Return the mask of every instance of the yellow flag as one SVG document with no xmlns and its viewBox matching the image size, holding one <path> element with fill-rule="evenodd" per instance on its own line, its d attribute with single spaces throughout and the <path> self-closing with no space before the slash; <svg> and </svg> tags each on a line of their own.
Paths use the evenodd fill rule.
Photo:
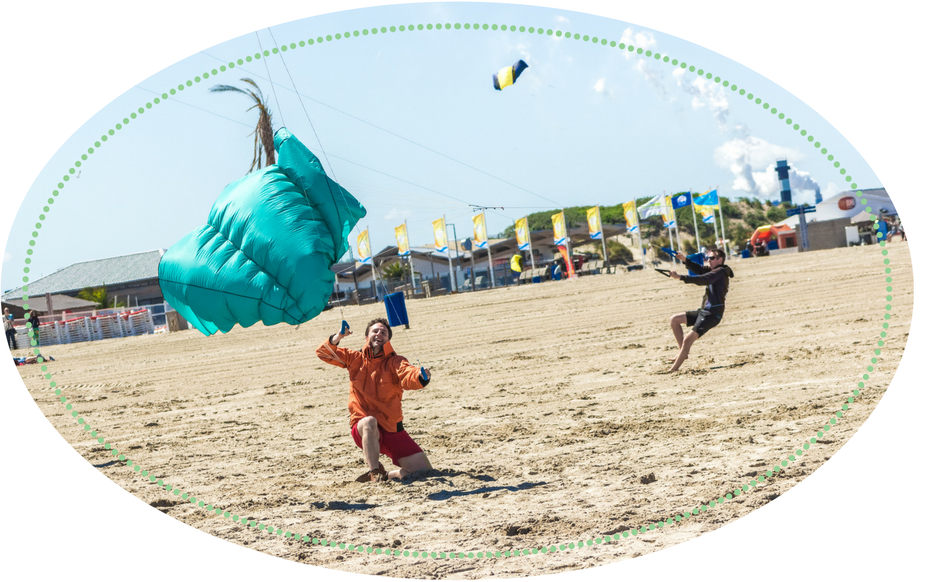
<svg viewBox="0 0 940 582">
<path fill-rule="evenodd" d="M 564 219 L 564 212 L 552 215 L 552 219 L 554 238 L 554 245 L 565 245 L 567 240 L 566 226 Z"/>
<path fill-rule="evenodd" d="M 407 225 L 404 224 L 394 228 L 399 251 L 398 252 L 398 256 L 408 256 L 410 253 L 410 249 L 407 231 Z"/>
<path fill-rule="evenodd" d="M 473 227 L 474 237 L 474 245 L 478 248 L 486 248 L 488 244 L 485 221 L 485 215 L 482 213 L 473 217 L 474 229 Z"/>
<path fill-rule="evenodd" d="M 370 264 L 372 260 L 368 228 L 359 234 L 357 238 L 357 248 L 360 262 L 366 264 Z"/>
<path fill-rule="evenodd" d="M 636 203 L 635 200 L 627 203 L 623 203 L 624 215 L 626 222 L 628 232 L 632 233 L 637 232 L 639 224 L 636 207 Z"/>
<path fill-rule="evenodd" d="M 596 206 L 587 210 L 587 215 L 590 237 L 591 239 L 598 240 L 602 237 L 602 230 L 599 206 Z"/>
<path fill-rule="evenodd" d="M 439 252 L 444 252 L 448 250 L 448 241 L 446 231 L 445 219 L 441 218 L 432 222 L 433 227 L 435 246 L 435 250 Z"/>
<path fill-rule="evenodd" d="M 662 204 L 662 216 L 664 223 L 664 227 L 668 228 L 672 228 L 676 226 L 676 222 L 675 211 L 672 207 L 671 202 L 669 198 L 664 198 Z"/>
<path fill-rule="evenodd" d="M 525 217 L 515 221 L 515 232 L 517 243 L 519 250 L 528 250 L 530 246 L 530 242 L 529 231 L 527 221 L 527 217 Z"/>
<path fill-rule="evenodd" d="M 510 267 L 512 271 L 518 272 L 522 272 L 521 262 L 522 260 L 522 256 L 517 254 L 512 256 L 510 263 Z"/>
</svg>

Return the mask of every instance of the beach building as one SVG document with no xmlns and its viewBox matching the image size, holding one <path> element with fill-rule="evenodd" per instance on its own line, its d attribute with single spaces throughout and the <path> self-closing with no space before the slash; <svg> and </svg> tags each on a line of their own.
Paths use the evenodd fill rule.
<svg viewBox="0 0 940 582">
<path fill-rule="evenodd" d="M 19 312 L 23 312 L 22 305 L 27 303 L 41 315 L 42 331 L 46 332 L 47 323 L 50 342 L 55 334 L 60 340 L 63 336 L 60 324 L 77 318 L 86 322 L 83 329 L 75 331 L 79 324 L 73 322 L 69 331 L 71 341 L 96 339 L 87 325 L 100 316 L 111 315 L 115 312 L 134 313 L 132 321 L 147 320 L 133 328 L 134 333 L 166 329 L 173 331 L 191 326 L 164 301 L 158 278 L 158 268 L 164 249 L 79 262 L 29 282 L 24 293 L 22 286 L 2 294 L 2 302 L 19 308 Z M 78 299 L 77 296 L 84 288 L 102 288 L 106 290 L 109 305 L 115 305 L 113 309 L 98 309 L 96 304 Z M 96 334 L 101 337 L 114 337 L 118 332 L 109 334 L 105 332 Z M 132 333 L 129 328 L 119 332 L 124 335 Z M 16 321 L 21 326 L 26 322 Z M 53 325 L 57 331 L 53 335 Z"/>
<path fill-rule="evenodd" d="M 43 297 L 47 294 L 75 297 L 85 288 L 105 288 L 109 298 L 117 302 L 122 302 L 129 306 L 140 306 L 162 304 L 164 300 L 158 281 L 158 264 L 165 250 L 158 249 L 150 251 L 74 263 L 51 274 L 29 282 L 26 293 L 30 298 Z M 24 293 L 21 287 L 2 294 L 2 301 L 21 299 Z M 37 305 L 38 310 L 44 310 L 44 301 Z"/>
<path fill-rule="evenodd" d="M 849 240 L 858 239 L 859 233 L 870 232 L 872 227 L 871 214 L 890 217 L 898 215 L 895 207 L 884 188 L 861 190 L 862 194 L 857 196 L 851 191 L 845 191 L 823 200 L 815 205 L 817 211 L 805 215 L 810 250 L 819 250 L 849 246 Z M 799 233 L 799 216 L 790 216 L 783 222 Z M 801 252 L 804 251 L 801 238 L 797 236 Z M 861 199 L 867 200 L 865 204 L 860 203 Z M 869 239 L 869 243 L 876 242 Z"/>
</svg>

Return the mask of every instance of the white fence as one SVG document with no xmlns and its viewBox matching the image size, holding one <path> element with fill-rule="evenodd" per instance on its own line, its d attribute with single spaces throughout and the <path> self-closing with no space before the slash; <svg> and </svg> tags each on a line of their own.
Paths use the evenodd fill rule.
<svg viewBox="0 0 940 582">
<path fill-rule="evenodd" d="M 168 304 L 164 303 L 129 309 L 110 309 L 91 312 L 64 314 L 40 317 L 39 335 L 40 347 L 89 341 L 143 335 L 167 331 L 167 312 L 172 311 Z M 17 348 L 24 349 L 30 347 L 29 329 L 21 319 L 22 325 L 15 325 Z"/>
</svg>

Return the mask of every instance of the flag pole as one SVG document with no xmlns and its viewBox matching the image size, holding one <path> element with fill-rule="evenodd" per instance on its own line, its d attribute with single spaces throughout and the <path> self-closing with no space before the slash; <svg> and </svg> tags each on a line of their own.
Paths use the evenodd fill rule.
<svg viewBox="0 0 940 582">
<path fill-rule="evenodd" d="M 375 260 L 374 253 L 371 246 L 371 234 L 367 226 L 367 240 L 369 245 L 370 255 L 369 259 L 374 284 L 377 281 L 375 271 Z"/>
<path fill-rule="evenodd" d="M 667 224 L 669 218 L 668 214 L 671 208 L 671 198 L 667 198 L 664 190 L 663 195 L 662 203 L 664 207 L 665 213 L 663 215 L 664 225 Z M 670 247 L 674 249 L 676 245 L 673 240 L 673 236 L 672 227 L 666 226 L 667 231 L 669 235 L 670 243 Z M 671 262 L 676 263 L 676 259 L 675 256 L 671 256 Z"/>
<path fill-rule="evenodd" d="M 406 238 L 408 238 L 409 247 L 408 250 L 408 260 L 411 273 L 411 279 L 412 283 L 413 291 L 417 291 L 417 285 L 415 277 L 415 273 L 413 263 L 412 254 L 410 247 L 410 239 L 407 224 L 407 220 L 404 220 L 405 229 L 406 233 Z"/>
<path fill-rule="evenodd" d="M 603 254 L 604 258 L 605 272 L 609 274 L 610 270 L 603 227 L 599 205 L 596 206 L 598 213 L 598 221 L 600 232 L 600 238 L 601 236 Z"/>
<path fill-rule="evenodd" d="M 562 215 L 562 220 L 565 230 L 565 237 L 566 247 L 568 255 L 566 266 L 570 266 L 572 271 L 574 270 L 574 263 L 572 255 L 571 240 L 570 233 L 567 232 L 567 227 L 566 218 L 564 213 L 564 209 L 562 207 L 561 211 Z M 576 274 L 572 272 L 569 272 L 568 277 L 569 280 L 575 278 Z"/>
<path fill-rule="evenodd" d="M 456 274 L 453 270 L 452 258 L 451 257 L 449 245 L 449 236 L 447 232 L 446 213 L 443 217 L 447 256 L 448 260 L 450 285 L 452 294 L 456 289 Z M 456 247 L 456 240 L 455 245 Z"/>
<path fill-rule="evenodd" d="M 646 264 L 646 255 L 644 251 L 642 235 L 642 225 L 639 211 L 637 207 L 636 196 L 634 198 L 634 206 L 633 204 L 636 219 L 637 221 L 637 234 L 639 242 L 639 249 L 641 257 L 641 262 L 644 268 Z"/>
<path fill-rule="evenodd" d="M 370 255 L 370 266 L 371 268 L 373 288 L 375 292 L 375 299 L 378 300 L 378 281 L 376 277 L 375 264 L 375 259 L 374 252 L 371 246 L 371 234 L 367 226 L 366 230 L 367 234 L 367 239 L 369 247 Z M 357 289 L 358 292 L 358 286 Z"/>
<path fill-rule="evenodd" d="M 695 231 L 696 241 L 696 252 L 699 252 L 701 249 L 701 244 L 699 234 L 697 227 L 696 213 L 695 208 L 694 198 L 690 188 L 689 193 L 692 211 L 692 218 Z"/>
<path fill-rule="evenodd" d="M 488 242 L 488 232 L 487 234 L 486 247 L 488 256 L 488 260 L 490 277 L 490 284 L 491 288 L 496 288 L 496 281 L 492 262 L 492 258 L 490 246 Z M 486 226 L 485 209 L 481 211 L 483 215 L 484 230 L 486 230 Z"/>
<path fill-rule="evenodd" d="M 536 265 L 535 266 L 534 256 L 532 248 L 531 234 L 529 228 L 528 221 L 526 216 L 525 220 L 526 236 L 530 257 L 532 272 L 533 277 L 532 282 L 534 282 L 535 271 Z"/>
<path fill-rule="evenodd" d="M 726 256 L 729 256 L 729 251 L 726 238 L 721 207 L 720 195 L 718 191 L 718 186 L 716 186 L 716 195 L 718 203 L 719 212 L 719 216 L 721 224 L 721 235 L 723 246 Z M 716 228 L 716 236 L 717 234 L 717 226 Z"/>
</svg>

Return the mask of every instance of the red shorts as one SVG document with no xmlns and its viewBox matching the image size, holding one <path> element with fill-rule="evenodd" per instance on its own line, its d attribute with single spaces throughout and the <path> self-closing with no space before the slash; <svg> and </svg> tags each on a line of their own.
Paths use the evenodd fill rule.
<svg viewBox="0 0 940 582">
<path fill-rule="evenodd" d="M 379 428 L 380 453 L 389 457 L 396 466 L 400 466 L 398 461 L 402 458 L 423 452 L 419 445 L 414 441 L 406 431 L 391 432 L 385 431 L 380 425 Z M 362 450 L 362 439 L 355 424 L 351 429 L 351 435 L 357 446 Z"/>
</svg>

